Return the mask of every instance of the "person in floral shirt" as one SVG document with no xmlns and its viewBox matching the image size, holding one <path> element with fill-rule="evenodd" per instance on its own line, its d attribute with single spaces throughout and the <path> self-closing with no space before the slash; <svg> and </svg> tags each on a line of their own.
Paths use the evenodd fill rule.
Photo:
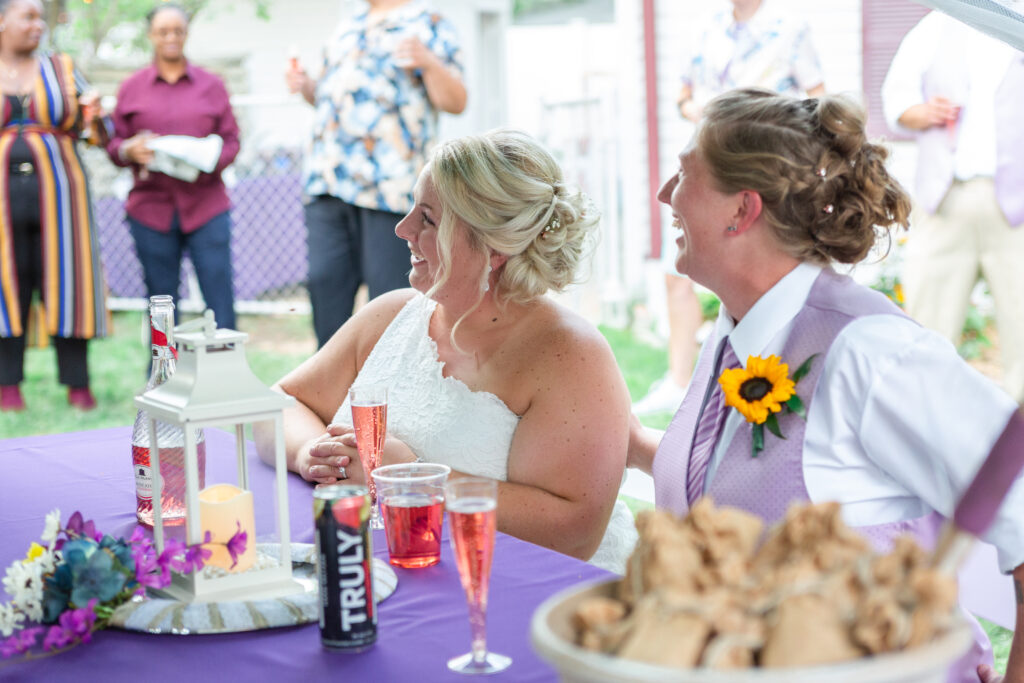
<svg viewBox="0 0 1024 683">
<path fill-rule="evenodd" d="M 413 206 L 412 189 L 437 136 L 438 111 L 459 114 L 464 110 L 467 96 L 462 79 L 461 51 L 453 26 L 425 0 L 369 0 L 367 7 L 340 25 L 325 49 L 322 71 L 316 80 L 296 66 L 286 74 L 287 85 L 315 107 L 312 141 L 305 163 L 304 191 L 309 199 L 305 209 L 309 256 L 309 286 L 315 331 L 321 347 L 351 315 L 356 289 L 365 282 L 371 299 L 387 291 L 408 286 L 409 254 L 406 244 L 393 233 L 395 225 Z"/>
</svg>

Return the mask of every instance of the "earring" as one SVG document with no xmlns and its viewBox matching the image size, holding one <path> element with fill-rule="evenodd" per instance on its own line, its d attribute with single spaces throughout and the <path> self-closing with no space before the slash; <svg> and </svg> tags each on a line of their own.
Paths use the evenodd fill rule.
<svg viewBox="0 0 1024 683">
<path fill-rule="evenodd" d="M 732 225 L 727 227 L 727 231 L 730 232 L 736 232 L 738 228 L 734 225 Z"/>
<path fill-rule="evenodd" d="M 484 272 L 483 282 L 481 286 L 481 291 L 486 292 L 490 290 L 489 282 L 489 278 L 492 271 L 492 268 L 489 261 Z"/>
</svg>

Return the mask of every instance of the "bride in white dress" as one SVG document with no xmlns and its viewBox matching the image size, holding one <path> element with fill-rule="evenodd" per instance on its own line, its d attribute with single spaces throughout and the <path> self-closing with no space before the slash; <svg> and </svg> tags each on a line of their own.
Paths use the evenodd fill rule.
<svg viewBox="0 0 1024 683">
<path fill-rule="evenodd" d="M 629 395 L 608 344 L 594 326 L 543 295 L 572 283 L 597 219 L 586 197 L 565 187 L 560 169 L 550 154 L 524 133 L 500 130 L 450 141 L 440 146 L 416 183 L 414 208 L 395 228 L 411 249 L 411 288 L 377 297 L 347 322 L 319 352 L 280 381 L 276 388 L 297 398 L 298 406 L 285 413 L 285 436 L 289 467 L 311 482 L 330 483 L 342 478 L 365 481 L 355 453 L 347 391 L 353 383 L 385 383 L 389 389 L 388 435 L 383 462 L 430 461 L 451 465 L 453 477 L 467 474 L 499 479 L 498 529 L 620 573 L 637 537 L 630 512 L 616 497 L 624 470 L 629 430 Z M 268 453 L 263 432 L 256 432 L 261 455 Z"/>
</svg>

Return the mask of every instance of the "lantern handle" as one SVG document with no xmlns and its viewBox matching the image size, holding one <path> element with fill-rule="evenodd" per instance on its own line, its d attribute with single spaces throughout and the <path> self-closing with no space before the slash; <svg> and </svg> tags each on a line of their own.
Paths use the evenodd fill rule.
<svg viewBox="0 0 1024 683">
<path fill-rule="evenodd" d="M 210 309 L 206 309 L 202 317 L 191 320 L 174 327 L 174 332 L 176 336 L 183 332 L 189 332 L 195 330 L 202 330 L 205 336 L 209 338 L 215 337 L 216 330 L 215 313 Z"/>
</svg>

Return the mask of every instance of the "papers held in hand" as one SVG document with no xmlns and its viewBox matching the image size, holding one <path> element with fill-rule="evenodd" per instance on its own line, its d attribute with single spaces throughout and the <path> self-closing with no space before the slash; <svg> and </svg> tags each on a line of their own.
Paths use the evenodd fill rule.
<svg viewBox="0 0 1024 683">
<path fill-rule="evenodd" d="M 152 172 L 157 172 L 189 182 L 195 182 L 200 172 L 211 173 L 215 168 L 223 146 L 223 139 L 217 135 L 211 135 L 201 138 L 179 135 L 166 135 L 151 139 L 146 144 L 154 153 L 153 161 L 147 167 Z"/>
</svg>

